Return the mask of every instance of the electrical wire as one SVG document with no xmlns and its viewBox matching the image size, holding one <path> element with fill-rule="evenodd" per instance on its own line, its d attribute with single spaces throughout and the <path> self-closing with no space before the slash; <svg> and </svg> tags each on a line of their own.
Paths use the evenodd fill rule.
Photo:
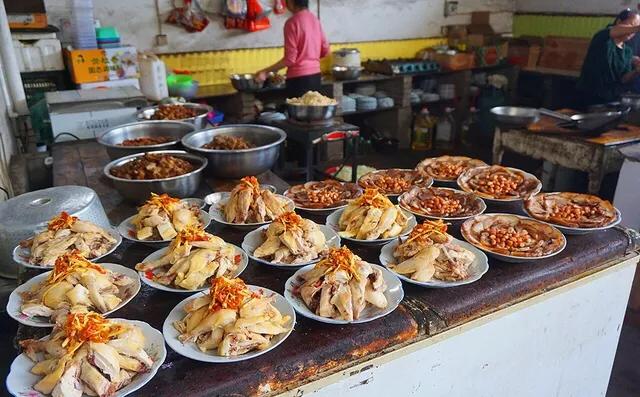
<svg viewBox="0 0 640 397">
<path fill-rule="evenodd" d="M 9 191 L 3 187 L 1 186 L 0 185 L 0 190 L 4 192 L 6 196 L 7 199 L 11 198 L 10 197 Z"/>
<path fill-rule="evenodd" d="M 70 136 L 74 138 L 79 141 L 82 140 L 79 137 L 71 133 L 65 132 L 63 132 L 59 134 L 54 138 L 54 142 L 61 136 L 65 135 Z"/>
</svg>

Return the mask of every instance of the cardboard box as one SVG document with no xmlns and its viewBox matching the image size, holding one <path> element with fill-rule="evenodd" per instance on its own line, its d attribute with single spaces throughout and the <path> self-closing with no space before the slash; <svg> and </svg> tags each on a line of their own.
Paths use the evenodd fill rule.
<svg viewBox="0 0 640 397">
<path fill-rule="evenodd" d="M 523 38 L 513 39 L 509 41 L 509 46 L 507 59 L 510 64 L 522 67 L 523 68 L 535 68 L 538 64 L 542 49 L 543 43 L 543 39 L 534 37 L 530 38 L 524 36 Z"/>
<path fill-rule="evenodd" d="M 94 49 L 72 50 L 67 52 L 67 61 L 73 82 L 77 84 L 98 82 L 123 79 L 137 78 L 139 73 L 137 58 L 137 53 L 135 47 L 124 47 L 105 49 Z"/>
<path fill-rule="evenodd" d="M 544 46 L 538 66 L 553 69 L 578 71 L 581 70 L 584 59 L 586 56 L 591 39 L 583 38 L 579 38 L 555 36 L 547 36 L 544 41 Z"/>
<path fill-rule="evenodd" d="M 439 63 L 442 69 L 447 70 L 464 70 L 473 68 L 475 65 L 475 54 L 471 53 L 458 53 L 454 55 L 441 54 L 437 54 L 434 56 L 434 60 Z"/>
<path fill-rule="evenodd" d="M 26 28 L 33 29 L 43 29 L 48 27 L 48 22 L 46 13 L 26 13 L 24 14 L 11 14 L 7 15 L 8 20 L 10 29 L 22 29 Z"/>
<path fill-rule="evenodd" d="M 508 54 L 509 42 L 504 42 L 500 44 L 478 47 L 475 49 L 476 61 L 476 67 L 491 66 L 496 65 L 500 63 L 506 59 Z"/>
<path fill-rule="evenodd" d="M 458 46 L 467 44 L 468 33 L 466 25 L 452 25 L 450 26 L 446 26 L 446 34 L 448 42 L 449 47 L 457 48 Z"/>
<path fill-rule="evenodd" d="M 486 11 L 481 12 L 472 12 L 471 17 L 471 24 L 467 28 L 468 34 L 467 41 L 470 46 L 474 47 L 478 47 L 490 44 L 493 44 L 489 41 L 496 35 L 490 24 L 490 12 Z"/>
</svg>

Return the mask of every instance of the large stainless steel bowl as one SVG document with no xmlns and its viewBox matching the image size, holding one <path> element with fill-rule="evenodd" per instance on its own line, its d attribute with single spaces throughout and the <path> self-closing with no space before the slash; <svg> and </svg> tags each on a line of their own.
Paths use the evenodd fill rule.
<svg viewBox="0 0 640 397">
<path fill-rule="evenodd" d="M 494 116 L 497 122 L 506 125 L 518 127 L 523 127 L 538 121 L 540 117 L 539 109 L 522 107 L 503 106 L 501 107 L 495 107 L 491 109 L 491 112 Z"/>
<path fill-rule="evenodd" d="M 179 121 L 165 120 L 150 120 L 121 125 L 104 133 L 97 138 L 98 143 L 105 147 L 109 156 L 112 160 L 133 154 L 158 150 L 165 150 L 176 149 L 179 145 L 182 138 L 187 134 L 196 130 L 194 124 Z M 171 141 L 162 144 L 135 146 L 121 146 L 122 142 L 127 139 L 141 138 L 142 137 L 173 137 Z"/>
<path fill-rule="evenodd" d="M 104 169 L 104 175 L 112 181 L 116 189 L 127 199 L 138 203 L 147 200 L 151 193 L 166 193 L 172 196 L 182 198 L 190 197 L 197 191 L 202 179 L 202 174 L 208 163 L 207 159 L 194 154 L 179 150 L 165 150 L 161 151 L 148 152 L 155 154 L 166 154 L 181 158 L 191 162 L 196 166 L 195 170 L 186 174 L 170 178 L 146 180 L 131 180 L 117 177 L 111 174 L 111 170 L 115 167 L 123 165 L 135 159 L 144 155 L 144 153 L 138 153 L 115 160 L 106 165 Z"/>
<path fill-rule="evenodd" d="M 361 74 L 363 68 L 361 67 L 334 66 L 332 69 L 332 73 L 333 77 L 337 80 L 354 80 L 359 78 Z"/>
<path fill-rule="evenodd" d="M 229 125 L 193 132 L 185 136 L 181 141 L 184 147 L 207 158 L 209 162 L 207 173 L 220 178 L 236 178 L 260 174 L 272 168 L 279 156 L 280 146 L 287 137 L 283 130 L 273 127 L 247 124 Z M 202 146 L 210 142 L 214 136 L 221 134 L 241 137 L 254 144 L 255 148 L 240 150 L 218 150 L 201 148 Z"/>
<path fill-rule="evenodd" d="M 232 74 L 230 77 L 231 83 L 234 88 L 239 91 L 255 91 L 260 89 L 264 87 L 264 82 L 258 80 L 254 74 Z"/>
<path fill-rule="evenodd" d="M 193 109 L 197 112 L 195 117 L 178 120 L 174 121 L 181 121 L 193 124 L 197 129 L 204 129 L 207 125 L 207 117 L 208 113 L 212 112 L 213 108 L 210 106 L 205 104 L 191 103 L 176 103 L 172 105 L 178 105 Z M 153 116 L 160 106 L 156 106 L 143 109 L 138 113 L 137 118 L 140 120 L 152 120 Z"/>
<path fill-rule="evenodd" d="M 287 113 L 290 118 L 299 121 L 306 122 L 310 122 L 328 120 L 335 116 L 337 105 L 317 106 L 295 105 L 291 104 L 287 104 Z"/>
</svg>

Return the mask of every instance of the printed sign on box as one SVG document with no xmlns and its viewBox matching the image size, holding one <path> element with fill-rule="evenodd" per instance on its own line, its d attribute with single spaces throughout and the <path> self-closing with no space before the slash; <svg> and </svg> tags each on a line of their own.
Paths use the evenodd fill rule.
<svg viewBox="0 0 640 397">
<path fill-rule="evenodd" d="M 138 77 L 137 53 L 135 47 L 117 47 L 119 48 L 74 50 L 68 51 L 67 56 L 71 71 L 72 80 L 77 84 L 88 83 L 134 78 Z"/>
</svg>

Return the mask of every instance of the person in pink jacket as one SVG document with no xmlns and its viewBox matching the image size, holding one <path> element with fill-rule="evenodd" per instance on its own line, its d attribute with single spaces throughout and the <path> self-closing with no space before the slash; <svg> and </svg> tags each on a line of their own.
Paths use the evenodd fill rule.
<svg viewBox="0 0 640 397">
<path fill-rule="evenodd" d="M 277 72 L 286 67 L 286 85 L 288 97 L 298 97 L 311 90 L 319 91 L 321 87 L 320 59 L 329 54 L 329 45 L 319 20 L 308 8 L 309 0 L 286 0 L 287 7 L 293 14 L 286 22 L 284 28 L 284 57 L 273 65 L 258 72 L 257 75 L 259 79 L 264 80 L 269 72 Z"/>
</svg>

